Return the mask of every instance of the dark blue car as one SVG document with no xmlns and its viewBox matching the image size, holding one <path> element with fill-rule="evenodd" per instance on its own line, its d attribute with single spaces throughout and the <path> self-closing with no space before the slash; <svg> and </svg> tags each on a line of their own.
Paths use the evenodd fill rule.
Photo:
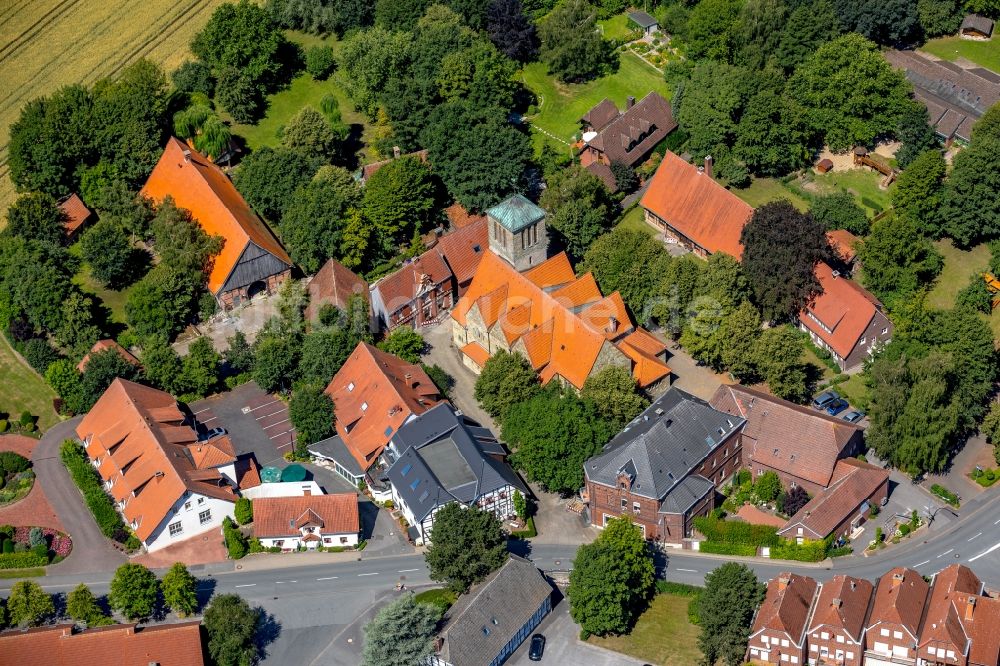
<svg viewBox="0 0 1000 666">
<path fill-rule="evenodd" d="M 826 411 L 830 416 L 835 416 L 849 407 L 848 401 L 841 398 L 831 401 L 826 407 Z"/>
</svg>

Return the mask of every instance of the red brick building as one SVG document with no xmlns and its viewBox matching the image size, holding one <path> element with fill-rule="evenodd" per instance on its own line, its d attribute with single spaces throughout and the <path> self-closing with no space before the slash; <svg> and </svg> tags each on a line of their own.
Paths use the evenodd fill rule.
<svg viewBox="0 0 1000 666">
<path fill-rule="evenodd" d="M 766 596 L 755 618 L 748 643 L 748 661 L 754 664 L 783 664 L 800 665 L 806 663 L 807 647 L 807 628 L 810 611 L 817 593 L 818 585 L 812 578 L 790 573 L 783 573 L 768 583 Z"/>
<path fill-rule="evenodd" d="M 821 666 L 862 666 L 864 642 L 865 623 L 874 588 L 870 581 L 843 575 L 838 575 L 822 584 L 808 630 L 809 662 Z"/>
<path fill-rule="evenodd" d="M 928 595 L 929 585 L 917 571 L 898 566 L 882 576 L 878 583 L 866 630 L 865 645 L 865 666 L 896 666 L 900 664 L 914 664 L 917 656 L 914 648 L 918 643 L 920 625 Z"/>
<path fill-rule="evenodd" d="M 669 389 L 605 446 L 603 452 L 587 461 L 584 466 L 586 491 L 592 524 L 602 528 L 609 519 L 629 515 L 642 529 L 646 537 L 678 547 L 691 535 L 693 517 L 708 515 L 715 506 L 716 487 L 740 468 L 739 433 L 745 421 L 714 410 L 705 402 L 677 389 Z"/>
</svg>

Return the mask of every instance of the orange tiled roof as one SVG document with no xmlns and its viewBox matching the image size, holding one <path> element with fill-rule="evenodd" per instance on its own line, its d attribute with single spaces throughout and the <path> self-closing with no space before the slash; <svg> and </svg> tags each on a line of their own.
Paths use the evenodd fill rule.
<svg viewBox="0 0 1000 666">
<path fill-rule="evenodd" d="M 489 354 L 482 346 L 475 342 L 472 342 L 462 347 L 461 352 L 470 358 L 481 368 L 484 366 L 489 357 Z"/>
<path fill-rule="evenodd" d="M 468 290 L 452 311 L 452 318 L 464 326 L 470 308 L 476 307 L 487 326 L 499 325 L 512 350 L 522 351 L 544 384 L 558 375 L 577 388 L 582 388 L 605 344 L 615 345 L 611 340 L 634 328 L 618 292 L 602 299 L 592 276 L 574 277 L 567 257 L 561 253 L 522 275 L 492 252 L 487 251 Z M 618 346 L 618 351 L 634 363 L 633 372 L 645 387 L 653 377 L 661 378 L 670 371 L 661 361 L 646 359 L 631 347 Z M 612 335 L 607 332 L 611 315 L 620 319 Z M 551 290 L 558 285 L 567 285 L 559 289 Z"/>
<path fill-rule="evenodd" d="M 232 489 L 224 485 L 218 472 L 210 476 L 195 473 L 197 468 L 189 454 L 188 446 L 196 443 L 197 436 L 193 428 L 181 425 L 184 417 L 173 397 L 162 391 L 116 378 L 75 429 L 79 438 L 87 443 L 86 451 L 91 460 L 100 460 L 99 472 L 103 480 L 113 482 L 110 492 L 115 501 L 127 501 L 122 511 L 127 521 L 136 523 L 135 532 L 138 538 L 145 541 L 169 513 L 173 505 L 188 491 L 227 501 L 236 501 Z"/>
<path fill-rule="evenodd" d="M 178 207 L 187 209 L 208 235 L 221 236 L 225 241 L 221 252 L 215 257 L 208 280 L 208 288 L 214 294 L 218 294 L 250 241 L 290 267 L 292 262 L 282 246 L 262 221 L 251 209 L 222 170 L 205 157 L 173 136 L 168 141 L 163 154 L 140 193 L 160 203 L 170 195 Z"/>
<path fill-rule="evenodd" d="M 196 468 L 201 469 L 207 469 L 229 464 L 235 462 L 237 458 L 235 449 L 228 435 L 222 435 L 207 442 L 188 445 L 188 450 Z"/>
<path fill-rule="evenodd" d="M 483 255 L 489 248 L 487 219 L 484 215 L 479 217 L 466 226 L 441 237 L 435 249 L 442 255 L 453 273 L 458 284 L 464 284 L 471 280 Z"/>
<path fill-rule="evenodd" d="M 80 373 L 84 372 L 91 355 L 111 349 L 115 350 L 126 361 L 137 367 L 141 365 L 139 359 L 125 349 L 113 339 L 103 339 L 96 342 L 90 350 L 81 360 L 76 367 Z"/>
<path fill-rule="evenodd" d="M 619 347 L 633 362 L 633 376 L 640 386 L 648 386 L 666 377 L 672 372 L 670 367 L 658 356 L 666 351 L 666 346 L 642 328 L 638 328 L 619 342 Z"/>
<path fill-rule="evenodd" d="M 321 534 L 352 534 L 360 531 L 358 500 L 356 493 L 339 493 L 333 494 L 287 497 L 260 498 L 253 500 L 254 534 L 257 538 L 274 538 L 295 536 L 299 534 L 300 528 L 308 524 L 320 527 Z"/>
<path fill-rule="evenodd" d="M 66 236 L 73 236 L 91 217 L 93 213 L 75 192 L 58 203 L 59 207 L 62 211 L 64 215 L 64 225 Z"/>
<path fill-rule="evenodd" d="M 375 461 L 398 428 L 412 415 L 420 415 L 443 400 L 437 388 L 419 364 L 410 364 L 369 344 L 360 342 L 325 390 L 334 402 L 337 432 L 362 469 L 367 470 Z"/>
<path fill-rule="evenodd" d="M 859 240 L 857 236 L 846 230 L 840 229 L 825 232 L 830 247 L 837 256 L 844 262 L 849 264 L 854 261 L 856 254 L 856 246 Z"/>
<path fill-rule="evenodd" d="M 816 264 L 815 273 L 822 290 L 799 316 L 800 322 L 823 340 L 842 358 L 847 358 L 855 347 L 876 314 L 878 301 L 875 297 L 852 280 L 834 275 L 831 267 L 822 261 Z M 823 323 L 826 329 L 815 321 L 810 314 Z"/>
<path fill-rule="evenodd" d="M 888 622 L 904 626 L 913 636 L 917 636 L 921 618 L 926 604 L 929 585 L 916 570 L 900 567 L 896 567 L 881 576 L 878 582 L 868 624 L 870 628 L 881 622 Z"/>
<path fill-rule="evenodd" d="M 369 291 L 367 282 L 335 259 L 331 258 L 319 270 L 308 285 L 309 301 L 306 311 L 306 319 L 313 322 L 318 316 L 320 307 L 325 304 L 331 304 L 342 310 L 346 308 L 348 299 L 355 294 L 361 294 L 367 301 L 369 297 Z"/>
<path fill-rule="evenodd" d="M 140 627 L 134 624 L 120 624 L 77 631 L 69 624 L 0 632 L 0 652 L 6 664 L 45 664 L 49 666 L 144 666 L 151 663 L 160 666 L 202 666 L 205 662 L 199 621 Z"/>
<path fill-rule="evenodd" d="M 740 240 L 742 230 L 753 214 L 753 208 L 710 177 L 668 150 L 641 200 L 640 205 L 668 223 L 672 227 L 711 253 L 724 252 L 740 260 L 743 250 Z"/>
</svg>

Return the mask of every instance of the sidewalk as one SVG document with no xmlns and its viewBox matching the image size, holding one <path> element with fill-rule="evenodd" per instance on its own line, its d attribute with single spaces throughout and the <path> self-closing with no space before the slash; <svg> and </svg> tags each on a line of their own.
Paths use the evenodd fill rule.
<svg viewBox="0 0 1000 666">
<path fill-rule="evenodd" d="M 245 572 L 250 571 L 259 571 L 301 567 L 317 566 L 374 558 L 362 558 L 363 551 L 347 551 L 338 553 L 322 552 L 258 553 L 249 555 L 235 563 L 235 569 Z"/>
</svg>

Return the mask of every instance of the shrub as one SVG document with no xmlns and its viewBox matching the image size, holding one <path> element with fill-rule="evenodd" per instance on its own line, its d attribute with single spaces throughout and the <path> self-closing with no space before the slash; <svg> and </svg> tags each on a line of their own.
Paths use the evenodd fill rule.
<svg viewBox="0 0 1000 666">
<path fill-rule="evenodd" d="M 25 410 L 20 414 L 19 423 L 22 428 L 26 428 L 29 426 L 33 426 L 35 422 L 35 418 L 29 411 Z"/>
<path fill-rule="evenodd" d="M 250 499 L 245 497 L 241 497 L 236 501 L 235 506 L 234 513 L 236 521 L 241 525 L 249 524 L 253 519 L 252 503 Z"/>
<path fill-rule="evenodd" d="M 743 485 L 751 481 L 751 471 L 745 468 L 742 468 L 736 473 L 733 484 L 738 487 Z"/>
<path fill-rule="evenodd" d="M 334 53 L 331 47 L 327 45 L 320 45 L 308 49 L 306 53 L 306 70 L 315 80 L 323 80 L 327 78 L 333 70 L 335 65 Z"/>
<path fill-rule="evenodd" d="M 902 536 L 906 536 L 910 534 L 912 528 L 907 524 L 905 523 L 898 526 L 899 531 Z"/>
<path fill-rule="evenodd" d="M 18 569 L 45 566 L 49 563 L 47 555 L 40 555 L 34 552 L 10 552 L 6 550 L 6 545 L 12 543 L 6 540 L 4 554 L 0 555 L 0 569 Z"/>
<path fill-rule="evenodd" d="M 939 497 L 952 506 L 957 508 L 960 503 L 958 496 L 939 484 L 933 484 L 930 489 L 932 493 Z"/>
<path fill-rule="evenodd" d="M 757 555 L 757 547 L 752 545 L 732 544 L 719 542 L 705 541 L 700 543 L 699 551 L 705 553 L 736 556 L 752 557 Z"/>
<path fill-rule="evenodd" d="M 38 527 L 32 527 L 30 530 L 28 543 L 33 547 L 40 545 L 47 545 L 45 537 L 42 528 Z"/>
<path fill-rule="evenodd" d="M 85 501 L 103 534 L 107 537 L 121 542 L 126 536 L 125 526 L 120 516 L 115 509 L 111 499 L 104 490 L 96 471 L 87 458 L 81 446 L 72 440 L 66 440 L 60 448 L 60 455 L 71 476 L 83 495 Z"/>
<path fill-rule="evenodd" d="M 223 525 L 223 530 L 224 538 L 230 559 L 241 559 L 249 552 L 249 544 L 246 538 L 235 525 L 231 519 L 227 516 L 224 520 Z"/>
<path fill-rule="evenodd" d="M 25 359 L 34 370 L 43 376 L 51 362 L 58 360 L 59 356 L 46 340 L 39 338 L 35 338 L 25 342 L 21 351 Z"/>
<path fill-rule="evenodd" d="M 3 539 L 2 552 L 4 554 L 10 554 L 14 553 L 14 542 L 9 539 Z"/>
<path fill-rule="evenodd" d="M 774 546 L 780 543 L 775 527 L 763 525 L 754 525 L 742 522 L 721 520 L 710 517 L 699 517 L 694 520 L 694 527 L 708 538 L 709 542 L 737 545 L 751 546 L 755 549 L 760 546 Z"/>
<path fill-rule="evenodd" d="M 529 517 L 526 521 L 526 529 L 524 530 L 512 532 L 511 536 L 515 538 L 525 539 L 537 536 L 537 532 L 533 517 Z"/>
<path fill-rule="evenodd" d="M 0 453 L 0 467 L 5 473 L 12 474 L 23 472 L 27 470 L 31 467 L 31 462 L 26 458 L 14 452 L 8 451 L 4 451 Z"/>
<path fill-rule="evenodd" d="M 5 419 L 0 419 L 0 434 L 7 432 L 9 428 L 9 422 Z"/>
<path fill-rule="evenodd" d="M 824 541 L 805 540 L 801 545 L 793 541 L 784 541 L 778 545 L 770 547 L 770 557 L 773 559 L 780 559 L 807 562 L 817 562 L 822 560 L 826 557 L 828 548 L 828 543 Z"/>
</svg>

